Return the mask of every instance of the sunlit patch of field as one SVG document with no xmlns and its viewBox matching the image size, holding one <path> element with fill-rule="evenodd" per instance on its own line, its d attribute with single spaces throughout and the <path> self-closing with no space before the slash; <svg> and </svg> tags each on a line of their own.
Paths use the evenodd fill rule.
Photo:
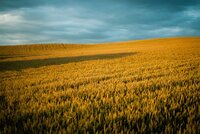
<svg viewBox="0 0 200 134">
<path fill-rule="evenodd" d="M 178 38 L 158 39 L 111 43 L 91 45 L 66 45 L 62 44 L 40 45 L 0 46 L 0 133 L 20 133 L 24 132 L 35 133 L 41 132 L 64 133 L 97 133 L 130 133 L 134 132 L 143 133 L 155 132 L 172 133 L 200 133 L 200 126 L 199 128 L 200 119 L 200 38 Z"/>
</svg>

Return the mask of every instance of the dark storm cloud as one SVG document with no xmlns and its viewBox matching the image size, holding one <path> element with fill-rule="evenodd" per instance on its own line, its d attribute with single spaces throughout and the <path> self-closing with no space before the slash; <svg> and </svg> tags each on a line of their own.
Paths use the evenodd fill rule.
<svg viewBox="0 0 200 134">
<path fill-rule="evenodd" d="M 60 5 L 74 5 L 87 6 L 91 8 L 93 8 L 93 7 L 97 9 L 99 8 L 102 9 L 106 7 L 114 8 L 111 6 L 118 4 L 128 5 L 133 6 L 138 6 L 148 8 L 153 8 L 157 7 L 158 9 L 165 8 L 176 10 L 180 10 L 186 7 L 200 4 L 199 0 L 99 0 L 83 0 L 85 1 L 79 0 L 17 0 L 19 1 L 13 0 L 1 0 L 0 3 L 0 9 L 2 10 L 22 8 L 32 8 L 38 6 L 42 6 L 55 5 L 59 6 Z"/>
<path fill-rule="evenodd" d="M 145 6 L 150 8 L 154 8 L 157 7 L 158 9 L 167 8 L 167 9 L 175 11 L 182 10 L 186 7 L 191 6 L 195 6 L 193 5 L 199 4 L 199 0 L 129 0 L 129 3 L 136 4 L 140 4 L 138 5 Z"/>
<path fill-rule="evenodd" d="M 48 0 L 0 0 L 0 45 L 13 44 L 36 43 L 58 42 L 75 43 L 92 43 L 101 42 L 118 41 L 147 38 L 158 37 L 181 36 L 200 36 L 200 4 L 199 0 L 169 0 L 165 1 L 161 0 L 106 0 L 96 1 L 98 0 Z"/>
</svg>

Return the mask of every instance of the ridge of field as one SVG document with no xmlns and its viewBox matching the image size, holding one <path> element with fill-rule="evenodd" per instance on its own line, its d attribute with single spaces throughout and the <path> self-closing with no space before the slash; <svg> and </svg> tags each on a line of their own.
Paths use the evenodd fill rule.
<svg viewBox="0 0 200 134">
<path fill-rule="evenodd" d="M 0 46 L 0 57 L 1 61 L 18 60 L 39 59 L 50 58 L 71 56 L 92 55 L 98 54 L 113 53 L 130 52 L 141 51 L 145 50 L 145 49 L 150 51 L 158 49 L 161 47 L 169 47 L 172 45 L 180 46 L 184 43 L 193 45 L 195 42 L 199 42 L 200 38 L 200 37 L 183 37 L 181 38 L 166 38 L 142 40 L 130 41 L 124 42 L 108 43 L 88 45 L 88 44 L 81 45 L 77 44 L 72 45 L 68 44 L 45 44 L 39 45 L 41 44 L 27 45 L 5 46 Z"/>
<path fill-rule="evenodd" d="M 89 45 L 76 45 L 58 44 L 36 45 L 0 46 L 0 133 L 94 133 L 186 133 L 196 133 L 200 132 L 199 122 L 200 116 L 200 37 L 185 37 L 183 38 L 172 38 L 145 40 Z"/>
</svg>

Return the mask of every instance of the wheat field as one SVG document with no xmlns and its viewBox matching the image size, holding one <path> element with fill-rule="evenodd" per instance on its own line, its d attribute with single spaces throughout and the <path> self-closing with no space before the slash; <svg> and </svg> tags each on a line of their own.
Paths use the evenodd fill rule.
<svg viewBox="0 0 200 134">
<path fill-rule="evenodd" d="M 48 44 L 28 45 L 6 46 L 0 46 L 0 133 L 200 133 L 200 37 L 181 37 L 179 38 L 153 39 L 123 42 L 96 44 L 87 44 L 83 45 L 79 44 Z"/>
</svg>

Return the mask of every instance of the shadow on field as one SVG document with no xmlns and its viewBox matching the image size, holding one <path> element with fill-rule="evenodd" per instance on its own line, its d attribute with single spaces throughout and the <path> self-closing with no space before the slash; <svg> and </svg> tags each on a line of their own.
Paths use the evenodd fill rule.
<svg viewBox="0 0 200 134">
<path fill-rule="evenodd" d="M 27 57 L 36 56 L 40 56 L 38 55 L 27 55 L 29 56 L 25 55 L 0 55 L 0 60 L 2 60 L 12 58 L 18 58 Z"/>
<path fill-rule="evenodd" d="M 110 59 L 120 58 L 136 54 L 131 52 L 129 53 L 123 53 L 107 54 L 89 55 L 84 56 L 68 57 L 55 58 L 43 59 L 26 60 L 22 61 L 12 61 L 0 62 L 0 71 L 13 70 L 19 70 L 29 68 L 36 68 L 44 66 L 53 65 L 57 65 L 69 63 L 85 61 L 93 60 Z"/>
</svg>

